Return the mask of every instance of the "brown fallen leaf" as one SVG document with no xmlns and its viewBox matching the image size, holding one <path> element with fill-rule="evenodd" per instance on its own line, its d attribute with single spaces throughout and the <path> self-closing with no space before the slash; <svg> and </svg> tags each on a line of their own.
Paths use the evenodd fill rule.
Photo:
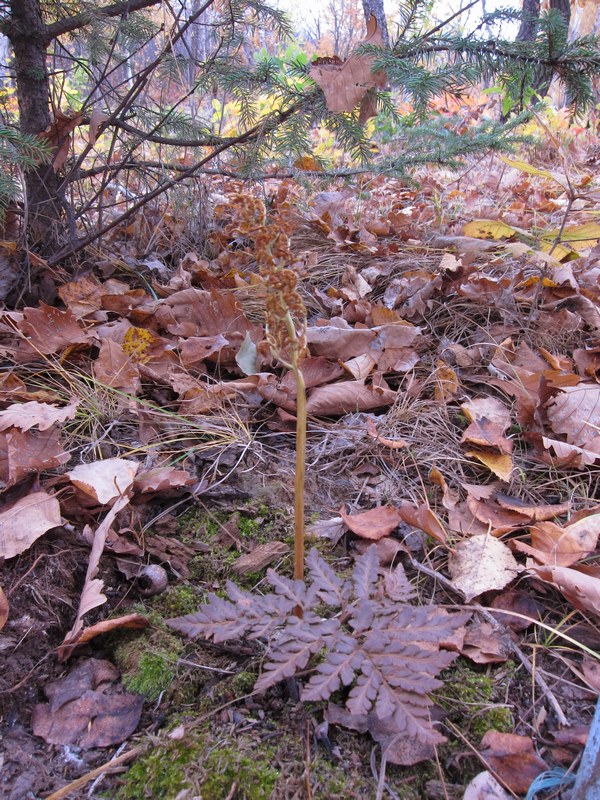
<svg viewBox="0 0 600 800">
<path fill-rule="evenodd" d="M 350 515 L 346 513 L 343 507 L 340 510 L 340 515 L 346 526 L 354 533 L 362 538 L 376 541 L 390 534 L 398 525 L 402 518 L 399 509 L 393 506 L 385 505 L 374 508 L 368 511 Z"/>
<path fill-rule="evenodd" d="M 124 350 L 120 343 L 104 338 L 100 341 L 100 351 L 98 357 L 93 363 L 94 376 L 96 380 L 107 386 L 119 389 L 131 395 L 136 395 L 140 387 L 140 380 L 139 367 Z"/>
<path fill-rule="evenodd" d="M 4 627 L 7 621 L 9 613 L 9 606 L 8 601 L 4 592 L 0 585 L 0 631 Z"/>
<path fill-rule="evenodd" d="M 404 553 L 408 552 L 407 547 L 396 539 L 385 537 L 373 543 L 368 540 L 359 540 L 355 542 L 354 549 L 360 554 L 364 554 L 369 547 L 375 546 L 380 566 L 385 567 L 393 563 L 397 557 L 399 553 Z"/>
<path fill-rule="evenodd" d="M 25 551 L 41 536 L 49 530 L 61 525 L 61 517 L 59 500 L 43 491 L 26 495 L 9 508 L 0 511 L 0 558 L 11 558 Z"/>
<path fill-rule="evenodd" d="M 397 399 L 397 391 L 391 389 L 386 385 L 381 388 L 371 385 L 366 385 L 361 381 L 348 381 L 339 383 L 318 387 L 312 390 L 307 401 L 307 414 L 315 416 L 332 416 L 371 410 L 392 404 Z"/>
<path fill-rule="evenodd" d="M 554 433 L 564 434 L 569 443 L 583 449 L 600 454 L 600 387 L 597 383 L 591 384 L 580 383 L 579 385 L 562 389 L 546 406 L 546 413 Z"/>
<path fill-rule="evenodd" d="M 526 630 L 534 621 L 541 618 L 544 611 L 543 605 L 526 592 L 518 590 L 508 590 L 497 595 L 492 601 L 490 608 L 493 612 L 493 616 L 502 625 L 516 631 Z M 516 615 L 506 613 L 501 611 L 512 612 Z"/>
<path fill-rule="evenodd" d="M 542 580 L 555 586 L 576 609 L 590 612 L 600 617 L 600 576 L 586 573 L 583 567 L 578 568 L 557 566 L 539 566 L 528 563 L 529 569 Z"/>
<path fill-rule="evenodd" d="M 107 599 L 102 592 L 104 582 L 96 577 L 100 561 L 110 526 L 112 525 L 118 512 L 129 503 L 129 497 L 125 494 L 121 494 L 117 499 L 95 532 L 84 584 L 81 595 L 77 615 L 73 627 L 66 635 L 58 650 L 59 661 L 63 661 L 69 658 L 78 643 L 84 629 L 83 617 L 91 610 L 105 603 Z"/>
<path fill-rule="evenodd" d="M 181 488 L 192 485 L 196 482 L 196 478 L 187 471 L 170 466 L 164 466 L 136 473 L 135 479 L 133 485 L 134 491 L 143 494 L 165 491 L 171 489 Z"/>
<path fill-rule="evenodd" d="M 122 497 L 132 486 L 140 463 L 131 460 L 118 458 L 111 458 L 86 464 L 80 464 L 66 474 L 73 484 L 85 494 L 101 505 L 107 505 L 114 500 Z"/>
<path fill-rule="evenodd" d="M 402 449 L 409 446 L 405 440 L 401 439 L 392 439 L 381 436 L 378 432 L 374 420 L 368 416 L 366 424 L 368 435 L 375 439 L 379 443 L 394 450 L 398 449 Z"/>
<path fill-rule="evenodd" d="M 532 740 L 528 737 L 490 730 L 484 736 L 481 742 L 481 756 L 493 769 L 509 789 L 516 794 L 523 794 L 527 792 L 534 779 L 541 773 L 548 769 L 548 765 L 535 751 Z"/>
<path fill-rule="evenodd" d="M 270 541 L 257 546 L 249 553 L 242 556 L 233 564 L 232 569 L 237 575 L 245 575 L 252 572 L 257 572 L 263 569 L 277 559 L 281 558 L 289 553 L 289 546 L 282 542 L 276 541 Z"/>
<path fill-rule="evenodd" d="M 33 430 L 22 431 L 17 428 L 10 428 L 4 434 L 0 434 L 0 475 L 7 481 L 8 485 L 13 485 L 19 482 L 28 474 L 54 468 L 66 464 L 71 458 L 70 453 L 64 451 L 58 426 L 43 431 Z M 4 453 L 6 460 L 3 464 Z"/>
<path fill-rule="evenodd" d="M 422 503 L 415 505 L 407 501 L 402 501 L 399 509 L 402 520 L 408 524 L 423 531 L 438 541 L 442 544 L 447 544 L 447 536 L 445 528 L 437 516 L 426 503 Z"/>
<path fill-rule="evenodd" d="M 479 451 L 469 450 L 464 454 L 476 459 L 489 469 L 493 474 L 501 480 L 508 483 L 511 478 L 513 470 L 513 463 L 511 455 L 506 453 L 496 453 L 489 451 L 477 450 Z"/>
<path fill-rule="evenodd" d="M 73 312 L 68 309 L 63 311 L 41 302 L 38 308 L 25 308 L 23 319 L 18 328 L 26 338 L 19 343 L 24 355 L 52 354 L 63 350 L 76 344 L 82 344 L 90 341 L 90 335 L 83 330 Z"/>
<path fill-rule="evenodd" d="M 569 513 L 571 506 L 569 501 L 559 504 L 551 504 L 533 505 L 529 502 L 520 498 L 510 497 L 499 492 L 494 493 L 494 501 L 502 507 L 527 516 L 533 521 L 551 520 L 559 516 Z"/>
<path fill-rule="evenodd" d="M 380 71 L 372 72 L 374 57 L 368 54 L 353 52 L 345 62 L 340 62 L 335 56 L 331 59 L 326 59 L 324 64 L 319 58 L 310 68 L 309 75 L 320 87 L 324 94 L 327 107 L 332 113 L 351 112 L 364 97 L 368 89 L 375 87 L 384 88 L 387 81 L 385 73 Z M 359 44 L 368 44 L 383 47 L 383 40 L 375 17 L 371 16 L 368 23 L 366 38 Z"/>
<path fill-rule="evenodd" d="M 120 675 L 110 662 L 89 659 L 73 669 L 67 676 L 47 685 L 44 690 L 49 702 L 35 706 L 32 722 L 33 732 L 50 744 L 69 745 L 85 749 L 110 746 L 121 743 L 134 732 L 139 722 L 143 705 L 143 696 L 122 692 L 116 684 Z"/>
<path fill-rule="evenodd" d="M 454 586 L 463 593 L 467 602 L 486 591 L 502 589 L 515 578 L 522 569 L 516 561 L 505 543 L 489 535 L 476 535 L 457 544 L 454 550 L 450 555 L 448 566 Z"/>
<path fill-rule="evenodd" d="M 79 400 L 75 399 L 65 407 L 58 407 L 45 403 L 34 401 L 22 403 L 15 403 L 0 412 L 0 432 L 12 427 L 25 431 L 36 426 L 40 431 L 45 431 L 54 425 L 74 418 L 79 404 Z"/>
<path fill-rule="evenodd" d="M 582 519 L 564 528 L 549 521 L 539 522 L 531 528 L 531 545 L 518 541 L 514 542 L 514 548 L 535 558 L 541 564 L 552 566 L 570 566 L 590 555 L 596 548 L 600 531 L 600 513 Z"/>
<path fill-rule="evenodd" d="M 470 624 L 467 628 L 460 653 L 477 664 L 501 663 L 513 657 L 513 650 L 511 646 L 510 634 L 498 626 L 494 626 L 487 622 L 478 622 Z"/>
<path fill-rule="evenodd" d="M 146 628 L 150 623 L 147 618 L 137 613 L 133 613 L 119 617 L 103 620 L 89 627 L 84 629 L 78 639 L 77 644 L 80 645 L 93 639 L 102 634 L 121 628 L 140 630 Z"/>
<path fill-rule="evenodd" d="M 554 466 L 563 467 L 568 467 L 582 469 L 600 462 L 600 453 L 571 444 L 546 437 L 541 437 L 541 441 L 547 452 L 547 461 Z M 554 451 L 554 457 L 549 451 Z"/>
<path fill-rule="evenodd" d="M 512 440 L 506 439 L 503 434 L 512 424 L 510 410 L 500 401 L 491 397 L 477 399 L 460 405 L 471 425 L 463 432 L 462 441 L 480 446 L 497 448 L 501 453 L 510 454 L 513 448 Z"/>
</svg>

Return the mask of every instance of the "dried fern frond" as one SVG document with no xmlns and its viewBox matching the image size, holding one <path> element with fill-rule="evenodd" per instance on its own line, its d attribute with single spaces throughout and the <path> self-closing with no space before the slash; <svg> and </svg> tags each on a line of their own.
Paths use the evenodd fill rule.
<svg viewBox="0 0 600 800">
<path fill-rule="evenodd" d="M 374 545 L 357 558 L 351 580 L 343 581 L 313 548 L 307 560 L 308 581 L 293 581 L 269 570 L 266 577 L 274 592 L 261 596 L 244 591 L 229 582 L 227 588 L 229 601 L 210 594 L 207 602 L 197 613 L 169 620 L 169 626 L 192 637 L 201 636 L 220 642 L 244 636 L 265 641 L 266 651 L 264 669 L 256 684 L 257 689 L 264 690 L 310 666 L 311 658 L 319 652 L 320 660 L 301 694 L 304 701 L 325 700 L 345 686 L 348 690 L 345 707 L 355 716 L 375 715 L 391 732 L 407 735 L 429 743 L 443 742 L 445 738 L 431 726 L 429 693 L 443 684 L 435 677 L 455 659 L 456 653 L 443 649 L 470 617 L 469 613 L 450 614 L 437 606 L 414 606 L 407 604 L 414 592 L 400 565 L 381 580 L 378 559 Z M 294 614 L 297 607 L 303 611 L 302 618 Z"/>
</svg>

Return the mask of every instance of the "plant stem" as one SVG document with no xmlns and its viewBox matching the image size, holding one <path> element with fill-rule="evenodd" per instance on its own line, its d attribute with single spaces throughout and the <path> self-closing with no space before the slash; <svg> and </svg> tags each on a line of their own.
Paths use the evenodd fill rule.
<svg viewBox="0 0 600 800">
<path fill-rule="evenodd" d="M 294 579 L 304 580 L 304 497 L 306 442 L 307 413 L 306 406 L 306 391 L 304 379 L 299 363 L 300 350 L 298 337 L 293 319 L 288 311 L 285 316 L 285 323 L 288 331 L 290 344 L 290 366 L 295 376 L 297 405 L 296 414 L 296 454 L 295 477 L 294 506 Z"/>
</svg>

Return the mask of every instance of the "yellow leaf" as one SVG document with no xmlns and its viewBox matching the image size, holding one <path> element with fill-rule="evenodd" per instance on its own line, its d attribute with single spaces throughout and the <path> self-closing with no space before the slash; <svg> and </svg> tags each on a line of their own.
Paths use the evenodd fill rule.
<svg viewBox="0 0 600 800">
<path fill-rule="evenodd" d="M 563 243 L 567 242 L 571 243 L 572 247 L 579 251 L 593 247 L 600 238 L 600 223 L 592 222 L 581 225 L 567 227 L 563 232 L 560 239 Z M 553 239 L 558 235 L 559 230 L 545 232 L 543 238 L 548 240 Z"/>
<path fill-rule="evenodd" d="M 482 451 L 468 451 L 466 455 L 477 459 L 502 481 L 508 482 L 511 478 L 513 467 L 512 457 L 508 454 L 490 453 Z"/>
<path fill-rule="evenodd" d="M 156 338 L 151 332 L 145 329 L 132 326 L 126 331 L 122 346 L 123 351 L 131 358 L 134 363 L 146 363 L 149 357 L 148 350 Z"/>
<path fill-rule="evenodd" d="M 464 235 L 480 239 L 497 239 L 511 238 L 521 231 L 505 223 L 495 220 L 475 220 L 466 224 L 463 228 Z"/>
<path fill-rule="evenodd" d="M 522 160 L 511 159 L 504 156 L 499 156 L 500 160 L 509 166 L 528 174 L 540 176 L 559 182 L 553 174 L 546 170 L 539 169 Z"/>
</svg>

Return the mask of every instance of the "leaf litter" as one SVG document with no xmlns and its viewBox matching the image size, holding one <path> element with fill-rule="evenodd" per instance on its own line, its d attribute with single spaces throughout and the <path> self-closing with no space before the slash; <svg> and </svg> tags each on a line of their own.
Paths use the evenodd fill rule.
<svg viewBox="0 0 600 800">
<path fill-rule="evenodd" d="M 598 304 L 594 199 L 551 256 L 546 245 L 560 228 L 556 170 L 489 161 L 491 169 L 474 165 L 457 186 L 425 173 L 418 189 L 376 176 L 361 207 L 351 190 L 321 193 L 292 218 L 291 236 L 309 319 L 304 369 L 309 409 L 307 496 L 313 519 L 308 529 L 320 544 L 305 584 L 289 580 L 288 532 L 293 478 L 291 443 L 297 400 L 294 382 L 273 360 L 264 333 L 265 281 L 255 270 L 256 220 L 268 216 L 264 204 L 235 179 L 221 179 L 210 256 L 191 252 L 175 263 L 159 249 L 150 286 L 116 268 L 102 280 L 91 275 L 57 286 L 63 308 L 46 303 L 1 314 L 0 329 L 9 366 L 0 384 L 0 477 L 2 484 L 0 625 L 9 667 L 2 679 L 2 704 L 18 723 L 8 740 L 7 780 L 23 774 L 14 752 L 32 753 L 39 738 L 84 750 L 109 747 L 152 725 L 153 707 L 118 681 L 132 681 L 130 661 L 114 654 L 136 640 L 168 675 L 157 696 L 163 711 L 186 690 L 202 702 L 232 696 L 225 675 L 248 671 L 259 695 L 234 694 L 236 712 L 210 710 L 214 734 L 246 719 L 259 743 L 269 717 L 292 730 L 301 744 L 305 726 L 327 724 L 341 764 L 366 763 L 365 734 L 382 745 L 389 765 L 431 764 L 438 749 L 448 781 L 467 787 L 449 752 L 456 724 L 493 774 L 483 773 L 474 757 L 470 775 L 502 796 L 500 785 L 520 794 L 551 761 L 569 767 L 584 739 L 540 753 L 564 716 L 584 729 L 590 715 L 600 599 L 598 563 Z M 495 720 L 482 735 L 464 709 L 458 715 L 444 703 L 444 687 L 455 669 L 479 677 L 484 667 L 510 688 L 475 701 L 481 717 L 495 704 L 512 711 L 512 730 Z M 138 577 L 147 565 L 164 569 L 169 587 L 149 600 Z M 50 777 L 32 774 L 36 792 L 56 788 L 65 781 L 56 763 Z M 320 65 L 324 87 L 347 82 L 343 65 Z M 539 646 L 535 631 L 542 622 L 565 647 Z M 435 199 L 441 194 L 454 202 L 454 216 L 438 220 Z M 531 212 L 547 216 L 547 232 L 529 238 Z M 299 718 L 289 710 L 294 691 L 312 705 Z M 158 612 L 172 653 L 165 657 L 153 622 Z M 163 625 L 202 636 L 183 646 Z M 532 679 L 520 672 L 533 647 L 538 647 Z M 113 253 L 129 248 L 127 231 L 114 233 Z M 220 679 L 192 679 L 188 661 Z M 94 766 L 87 756 L 67 773 L 74 778 Z M 285 215 L 287 186 L 269 214 Z M 501 210 L 496 199 L 500 185 L 514 203 Z M 403 773 L 389 766 L 387 781 L 401 785 Z M 431 242 L 423 232 L 435 223 L 441 233 Z M 106 679 L 93 678 L 97 655 Z M 48 701 L 32 706 L 31 690 Z"/>
</svg>

